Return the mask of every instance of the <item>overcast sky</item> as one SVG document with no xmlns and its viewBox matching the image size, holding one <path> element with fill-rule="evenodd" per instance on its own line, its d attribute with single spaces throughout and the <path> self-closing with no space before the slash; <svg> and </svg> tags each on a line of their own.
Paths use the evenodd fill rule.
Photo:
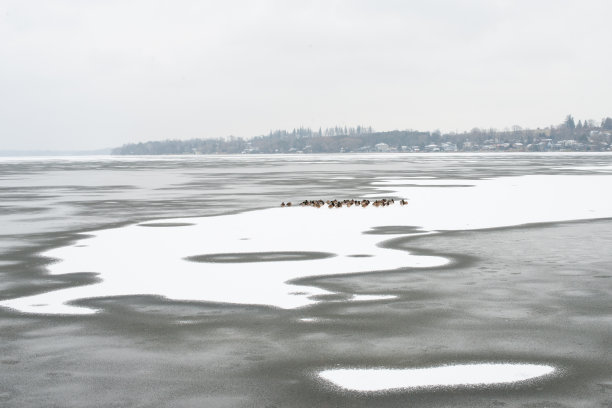
<svg viewBox="0 0 612 408">
<path fill-rule="evenodd" d="M 474 127 L 543 127 L 561 122 L 566 114 L 598 120 L 612 114 L 612 0 L 536 0 L 274 1 L 156 1 L 146 0 L 52 1 L 0 0 L 0 149 L 88 149 L 112 147 L 129 142 L 174 138 L 250 136 L 301 126 L 367 125 L 379 130 L 407 129 L 430 130 L 468 130 Z"/>
</svg>

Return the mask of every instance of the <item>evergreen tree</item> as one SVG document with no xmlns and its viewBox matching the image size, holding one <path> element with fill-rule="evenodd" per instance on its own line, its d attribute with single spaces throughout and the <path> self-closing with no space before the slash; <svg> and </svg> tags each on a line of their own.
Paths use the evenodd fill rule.
<svg viewBox="0 0 612 408">
<path fill-rule="evenodd" d="M 571 130 L 574 130 L 576 126 L 575 125 L 574 119 L 571 114 L 569 115 L 567 115 L 567 116 L 564 123 L 565 127 Z"/>
</svg>

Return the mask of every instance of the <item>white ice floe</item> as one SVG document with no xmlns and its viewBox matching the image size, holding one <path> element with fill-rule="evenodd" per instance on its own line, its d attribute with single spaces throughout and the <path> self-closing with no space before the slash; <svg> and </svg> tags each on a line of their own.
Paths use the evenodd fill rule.
<svg viewBox="0 0 612 408">
<path fill-rule="evenodd" d="M 409 205 L 405 206 L 330 209 L 305 207 L 275 208 L 222 216 L 160 220 L 143 224 L 157 224 L 156 228 L 136 225 L 89 232 L 88 236 L 68 246 L 52 249 L 41 254 L 59 260 L 47 267 L 51 275 L 85 272 L 97 273 L 98 283 L 2 301 L 0 305 L 29 313 L 58 314 L 88 314 L 96 310 L 69 303 L 81 299 L 101 297 L 135 295 L 157 295 L 176 300 L 202 301 L 275 306 L 281 308 L 297 308 L 321 301 L 329 291 L 297 281 L 301 278 L 389 270 L 408 267 L 419 268 L 446 265 L 450 260 L 437 256 L 422 256 L 379 246 L 380 242 L 398 235 L 362 234 L 384 226 L 415 226 L 426 234 L 439 230 L 461 230 L 508 226 L 529 223 L 612 217 L 612 175 L 549 176 L 538 175 L 480 180 L 446 180 L 433 187 L 430 181 L 411 180 L 411 185 L 399 185 L 392 180 L 380 187 L 383 191 L 395 190 L 394 196 L 409 198 Z M 204 262 L 188 261 L 188 257 L 204 256 Z M 368 300 L 360 294 L 351 300 Z"/>
<path fill-rule="evenodd" d="M 353 295 L 350 300 L 353 301 L 365 301 L 382 300 L 386 300 L 398 298 L 394 295 Z"/>
<path fill-rule="evenodd" d="M 555 373 L 555 368 L 547 365 L 499 363 L 485 363 L 483 364 L 463 364 L 423 368 L 395 369 L 378 368 L 372 369 L 331 369 L 320 372 L 320 377 L 343 389 L 360 392 L 372 392 L 405 389 L 412 389 L 440 387 L 481 386 L 500 384 L 516 383 L 535 379 Z"/>
<path fill-rule="evenodd" d="M 99 273 L 99 283 L 3 301 L 0 305 L 31 313 L 93 313 L 93 309 L 68 305 L 70 301 L 87 298 L 141 294 L 161 295 L 171 299 L 267 305 L 283 308 L 295 308 L 317 303 L 316 296 L 332 293 L 318 287 L 298 284 L 292 280 L 320 275 L 332 275 L 394 269 L 406 267 L 428 267 L 444 265 L 449 261 L 443 257 L 414 255 L 403 251 L 384 248 L 376 245 L 382 240 L 381 236 L 361 233 L 389 221 L 387 211 L 375 208 L 321 209 L 307 208 L 277 208 L 224 216 L 163 220 L 173 226 L 152 228 L 138 225 L 90 232 L 91 237 L 82 239 L 72 245 L 47 251 L 43 255 L 61 260 L 48 266 L 49 273 L 54 275 L 78 272 Z M 205 262 L 194 262 L 186 258 L 209 254 Z M 399 210 L 390 208 L 389 213 L 400 214 Z M 352 255 L 364 253 L 369 257 L 356 257 Z M 308 255 L 316 259 L 302 259 Z"/>
<path fill-rule="evenodd" d="M 409 198 L 409 214 L 401 218 L 403 224 L 420 226 L 425 230 L 467 230 L 511 226 L 532 223 L 563 221 L 612 217 L 612 175 L 533 175 L 527 176 L 505 177 L 481 180 L 439 180 L 435 183 L 442 186 L 432 186 L 431 180 L 416 182 L 412 180 L 405 186 L 405 180 L 389 180 L 380 189 L 385 191 L 394 190 L 394 195 Z"/>
<path fill-rule="evenodd" d="M 574 170 L 595 171 L 608 171 L 612 170 L 612 165 L 605 165 L 601 164 L 603 165 L 593 166 L 576 166 L 560 167 L 556 167 L 557 169 L 570 170 Z"/>
</svg>

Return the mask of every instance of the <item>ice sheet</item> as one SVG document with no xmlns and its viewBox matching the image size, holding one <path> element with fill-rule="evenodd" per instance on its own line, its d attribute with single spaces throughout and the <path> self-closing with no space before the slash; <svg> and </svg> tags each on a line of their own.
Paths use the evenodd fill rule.
<svg viewBox="0 0 612 408">
<path fill-rule="evenodd" d="M 410 186 L 402 185 L 403 180 L 385 180 L 382 189 L 387 197 L 392 195 L 409 199 L 408 206 L 395 205 L 383 208 L 357 207 L 335 209 L 302 207 L 274 208 L 223 216 L 159 220 L 154 223 L 169 226 L 154 228 L 135 225 L 90 232 L 91 237 L 82 239 L 69 246 L 52 249 L 42 255 L 60 260 L 48 266 L 49 273 L 55 275 L 79 272 L 98 273 L 99 283 L 1 301 L 0 305 L 28 313 L 59 314 L 87 314 L 96 310 L 70 303 L 82 299 L 100 297 L 147 294 L 182 300 L 267 305 L 282 308 L 296 308 L 311 305 L 330 292 L 314 286 L 302 285 L 297 280 L 307 277 L 388 270 L 408 267 L 419 268 L 445 265 L 449 260 L 439 256 L 421 256 L 379 246 L 380 242 L 398 235 L 362 233 L 386 226 L 407 226 L 420 228 L 427 234 L 437 230 L 460 230 L 498 227 L 540 222 L 612 217 L 612 175 L 549 176 L 550 174 L 485 180 L 446 180 L 433 187 L 430 180 L 410 180 Z M 368 300 L 389 299 L 382 294 Z"/>
</svg>

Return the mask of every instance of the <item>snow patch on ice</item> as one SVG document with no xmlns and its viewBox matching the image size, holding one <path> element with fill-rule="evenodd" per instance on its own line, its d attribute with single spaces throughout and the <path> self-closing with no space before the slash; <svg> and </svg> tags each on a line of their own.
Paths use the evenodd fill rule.
<svg viewBox="0 0 612 408">
<path fill-rule="evenodd" d="M 412 389 L 436 387 L 480 386 L 522 382 L 546 376 L 555 372 L 555 368 L 547 365 L 496 363 L 487 363 L 483 364 L 472 364 L 452 365 L 426 368 L 394 369 L 379 368 L 369 369 L 335 369 L 325 370 L 320 373 L 320 377 L 343 389 L 361 392 L 372 392 L 403 389 Z"/>
</svg>

